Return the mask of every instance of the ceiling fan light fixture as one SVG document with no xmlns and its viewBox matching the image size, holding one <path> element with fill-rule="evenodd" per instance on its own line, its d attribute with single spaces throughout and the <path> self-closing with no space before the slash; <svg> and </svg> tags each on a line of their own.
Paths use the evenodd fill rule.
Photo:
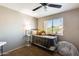
<svg viewBox="0 0 79 59">
<path fill-rule="evenodd" d="M 49 7 L 57 8 L 61 8 L 62 6 L 63 5 L 54 4 L 44 3 L 40 3 L 41 5 L 33 9 L 32 11 L 35 11 L 41 8 L 42 7 L 44 7 L 45 11 L 47 9 L 47 5 Z"/>
<path fill-rule="evenodd" d="M 47 11 L 47 6 L 44 6 L 44 10 Z"/>
</svg>

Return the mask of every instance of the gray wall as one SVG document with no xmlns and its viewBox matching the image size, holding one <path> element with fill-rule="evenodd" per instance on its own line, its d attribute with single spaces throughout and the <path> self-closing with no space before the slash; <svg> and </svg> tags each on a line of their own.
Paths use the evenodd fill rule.
<svg viewBox="0 0 79 59">
<path fill-rule="evenodd" d="M 6 41 L 7 43 L 4 47 L 4 51 L 8 51 L 15 48 L 19 47 L 25 44 L 25 40 L 23 39 L 24 35 L 24 25 L 25 19 L 27 23 L 28 21 L 32 27 L 35 28 L 37 27 L 37 20 L 34 18 L 33 17 L 22 14 L 16 11 L 14 11 L 5 7 L 0 6 L 0 41 Z"/>
<path fill-rule="evenodd" d="M 57 14 L 44 17 L 38 19 L 38 29 L 44 29 L 44 23 L 42 23 L 46 20 L 47 20 L 59 17 L 63 17 L 64 21 L 64 34 L 61 38 L 60 36 L 61 40 L 66 40 L 73 43 L 74 44 L 79 48 L 79 9 L 75 9 L 73 10 L 72 10 L 64 12 Z"/>
</svg>

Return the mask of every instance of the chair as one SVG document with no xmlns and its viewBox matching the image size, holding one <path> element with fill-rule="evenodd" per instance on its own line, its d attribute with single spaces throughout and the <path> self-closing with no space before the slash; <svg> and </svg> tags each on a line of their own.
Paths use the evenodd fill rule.
<svg viewBox="0 0 79 59">
<path fill-rule="evenodd" d="M 66 41 L 59 41 L 57 45 L 57 49 L 58 53 L 59 53 L 64 56 L 78 56 L 79 54 L 78 49 L 75 47 L 76 46 L 71 43 Z"/>
</svg>

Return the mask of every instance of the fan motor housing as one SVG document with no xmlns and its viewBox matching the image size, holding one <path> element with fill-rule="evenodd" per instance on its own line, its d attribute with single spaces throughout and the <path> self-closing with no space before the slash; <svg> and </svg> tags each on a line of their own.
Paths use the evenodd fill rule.
<svg viewBox="0 0 79 59">
<path fill-rule="evenodd" d="M 43 6 L 46 6 L 48 4 L 46 3 L 39 3 Z"/>
</svg>

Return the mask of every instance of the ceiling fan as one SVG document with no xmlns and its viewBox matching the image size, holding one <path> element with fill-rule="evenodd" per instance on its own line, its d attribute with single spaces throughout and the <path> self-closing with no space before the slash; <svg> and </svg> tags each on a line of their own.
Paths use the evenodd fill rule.
<svg viewBox="0 0 79 59">
<path fill-rule="evenodd" d="M 62 5 L 54 4 L 44 3 L 40 3 L 41 5 L 33 9 L 32 11 L 35 11 L 42 7 L 47 8 L 47 5 L 49 7 L 60 8 L 62 7 Z"/>
</svg>

